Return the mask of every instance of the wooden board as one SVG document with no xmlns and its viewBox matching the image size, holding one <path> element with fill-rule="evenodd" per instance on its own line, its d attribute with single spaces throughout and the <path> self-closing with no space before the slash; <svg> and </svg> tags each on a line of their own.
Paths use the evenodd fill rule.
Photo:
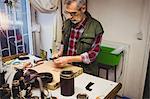
<svg viewBox="0 0 150 99">
<path fill-rule="evenodd" d="M 52 73 L 53 77 L 53 81 L 50 83 L 48 83 L 46 87 L 51 90 L 54 90 L 58 88 L 59 87 L 60 77 L 60 72 L 63 70 L 72 70 L 73 71 L 75 75 L 74 76 L 76 77 L 81 74 L 83 73 L 83 69 L 80 67 L 75 66 L 68 64 L 67 63 L 66 67 L 62 68 L 54 68 L 54 65 L 52 61 L 44 61 L 44 64 L 42 64 L 32 68 L 32 69 L 37 71 L 38 73 L 47 72 Z"/>
</svg>

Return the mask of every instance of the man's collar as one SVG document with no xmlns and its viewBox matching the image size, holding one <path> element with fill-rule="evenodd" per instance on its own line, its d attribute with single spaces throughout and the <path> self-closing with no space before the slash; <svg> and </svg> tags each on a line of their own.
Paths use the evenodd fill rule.
<svg viewBox="0 0 150 99">
<path fill-rule="evenodd" d="M 77 29 L 84 28 L 87 21 L 87 17 L 85 18 L 76 26 L 74 27 Z"/>
</svg>

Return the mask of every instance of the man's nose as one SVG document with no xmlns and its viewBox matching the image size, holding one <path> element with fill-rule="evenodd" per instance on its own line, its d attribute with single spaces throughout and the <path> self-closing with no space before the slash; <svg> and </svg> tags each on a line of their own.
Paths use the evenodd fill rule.
<svg viewBox="0 0 150 99">
<path fill-rule="evenodd" d="M 74 17 L 69 14 L 68 16 L 67 14 L 67 19 L 72 19 Z"/>
</svg>

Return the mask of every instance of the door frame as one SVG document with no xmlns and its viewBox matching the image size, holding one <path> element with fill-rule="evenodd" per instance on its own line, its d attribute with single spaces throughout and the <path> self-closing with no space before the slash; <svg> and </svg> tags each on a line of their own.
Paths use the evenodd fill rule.
<svg viewBox="0 0 150 99">
<path fill-rule="evenodd" d="M 142 99 L 143 95 L 145 82 L 147 69 L 148 63 L 149 54 L 150 50 L 150 13 L 147 12 L 150 12 L 150 0 L 144 0 L 143 9 L 142 23 L 141 28 L 142 32 L 146 34 L 146 38 L 145 42 L 146 40 L 145 45 L 145 49 L 144 47 L 145 50 L 143 62 L 143 67 L 141 71 L 142 71 L 141 75 L 140 79 L 141 77 L 141 83 L 140 81 L 141 84 L 140 89 L 142 90 L 139 90 L 139 96 L 140 98 L 138 99 Z"/>
</svg>

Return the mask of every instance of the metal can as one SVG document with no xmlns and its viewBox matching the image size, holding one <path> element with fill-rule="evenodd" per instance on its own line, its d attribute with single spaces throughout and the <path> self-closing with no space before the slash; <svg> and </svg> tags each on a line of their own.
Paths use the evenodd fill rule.
<svg viewBox="0 0 150 99">
<path fill-rule="evenodd" d="M 9 84 L 3 84 L 1 88 L 0 86 L 0 99 L 10 99 L 11 95 L 11 91 L 9 87 Z"/>
<path fill-rule="evenodd" d="M 19 90 L 20 92 L 19 85 L 19 80 L 14 80 L 12 84 L 12 88 L 13 98 L 16 99 L 14 98 L 19 98 Z"/>
<path fill-rule="evenodd" d="M 88 95 L 84 93 L 80 93 L 77 95 L 77 99 L 88 99 Z"/>
<path fill-rule="evenodd" d="M 74 93 L 74 73 L 72 71 L 68 70 L 63 70 L 60 74 L 60 83 L 61 95 L 66 96 L 72 96 Z"/>
</svg>

